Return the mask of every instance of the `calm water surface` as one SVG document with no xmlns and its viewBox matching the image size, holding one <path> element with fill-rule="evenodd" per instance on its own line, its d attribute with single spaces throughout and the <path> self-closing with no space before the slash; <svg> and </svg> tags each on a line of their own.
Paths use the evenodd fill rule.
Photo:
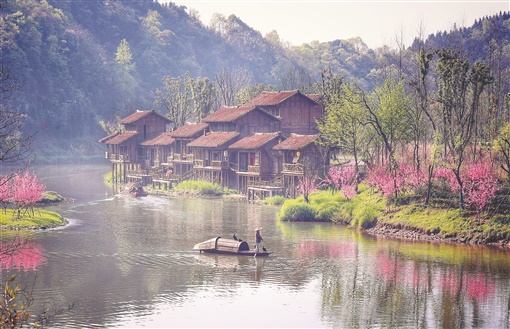
<svg viewBox="0 0 510 329">
<path fill-rule="evenodd" d="M 39 167 L 35 169 L 48 188 L 75 199 L 75 203 L 49 208 L 69 218 L 70 224 L 63 228 L 27 234 L 31 245 L 14 259 L 6 260 L 2 265 L 2 281 L 15 272 L 21 282 L 35 282 L 33 313 L 52 312 L 74 302 L 73 308 L 56 316 L 49 325 L 53 328 L 182 327 L 317 327 L 340 328 L 510 328 L 510 252 L 491 248 L 408 242 L 366 236 L 344 227 L 325 224 L 276 222 L 277 207 L 255 205 L 237 201 L 174 198 L 150 196 L 138 199 L 117 195 L 103 183 L 102 175 L 110 168 L 105 165 Z M 215 236 L 231 237 L 233 233 L 254 244 L 254 228 L 260 227 L 266 249 L 275 252 L 270 258 L 261 258 L 200 254 L 191 250 L 194 244 Z M 10 238 L 3 232 L 3 240 Z"/>
</svg>

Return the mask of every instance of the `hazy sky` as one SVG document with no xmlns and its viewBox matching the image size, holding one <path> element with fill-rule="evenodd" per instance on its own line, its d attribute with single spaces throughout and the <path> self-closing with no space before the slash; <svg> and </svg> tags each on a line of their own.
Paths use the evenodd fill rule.
<svg viewBox="0 0 510 329">
<path fill-rule="evenodd" d="M 472 25 L 475 19 L 505 11 L 510 11 L 510 0 L 441 1 L 427 0 L 390 1 L 380 0 L 366 1 L 362 0 L 354 1 L 331 0 L 327 1 L 292 1 L 288 0 L 272 1 L 257 0 L 245 1 L 186 0 L 172 2 L 197 10 L 202 21 L 208 25 L 214 12 L 228 16 L 234 14 L 254 29 L 260 31 L 263 35 L 272 30 L 276 30 L 283 41 L 289 41 L 293 46 L 316 40 L 323 42 L 360 36 L 369 47 L 373 48 L 386 44 L 394 47 L 397 35 L 403 34 L 406 47 L 417 36 L 421 23 L 426 35 L 439 31 L 450 30 L 455 22 L 459 27 Z"/>
</svg>

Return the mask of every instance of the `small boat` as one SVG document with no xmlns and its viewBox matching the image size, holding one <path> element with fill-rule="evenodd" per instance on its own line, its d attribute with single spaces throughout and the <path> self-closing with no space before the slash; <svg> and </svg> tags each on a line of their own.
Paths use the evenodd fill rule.
<svg viewBox="0 0 510 329">
<path fill-rule="evenodd" d="M 144 197 L 148 195 L 148 194 L 143 188 L 140 184 L 136 183 L 129 183 L 124 186 L 124 188 L 121 194 L 127 195 L 131 195 L 137 197 Z"/>
<path fill-rule="evenodd" d="M 218 237 L 216 237 L 209 240 L 196 244 L 193 248 L 193 250 L 197 250 L 201 252 L 211 253 L 226 254 L 238 255 L 249 256 L 269 256 L 272 252 L 263 251 L 261 250 L 256 253 L 254 249 L 250 249 L 249 244 L 245 241 L 240 241 Z"/>
</svg>

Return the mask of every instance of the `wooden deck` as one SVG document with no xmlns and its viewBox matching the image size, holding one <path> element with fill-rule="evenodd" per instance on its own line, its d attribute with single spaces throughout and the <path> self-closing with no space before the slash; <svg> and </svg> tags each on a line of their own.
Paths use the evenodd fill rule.
<svg viewBox="0 0 510 329">
<path fill-rule="evenodd" d="M 271 197 L 275 195 L 284 195 L 285 191 L 285 187 L 265 186 L 248 186 L 247 189 L 247 201 L 259 199 L 257 200 L 262 200 L 268 197 Z"/>
<path fill-rule="evenodd" d="M 155 188 L 156 186 L 157 185 L 160 190 L 162 185 L 163 186 L 165 190 L 174 188 L 173 187 L 175 183 L 175 185 L 179 184 L 180 180 L 179 178 L 163 179 L 165 178 L 153 178 L 152 181 L 152 187 Z"/>
</svg>

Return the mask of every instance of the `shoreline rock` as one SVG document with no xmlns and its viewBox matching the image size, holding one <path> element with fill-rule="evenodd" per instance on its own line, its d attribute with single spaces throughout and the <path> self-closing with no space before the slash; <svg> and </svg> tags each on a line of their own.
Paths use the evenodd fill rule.
<svg viewBox="0 0 510 329">
<path fill-rule="evenodd" d="M 437 232 L 426 232 L 420 229 L 410 226 L 405 226 L 400 224 L 394 225 L 377 221 L 375 226 L 364 230 L 366 233 L 377 236 L 389 237 L 399 239 L 410 241 L 425 241 L 441 243 L 455 243 L 469 245 L 483 245 L 510 248 L 510 241 L 507 239 L 502 239 L 491 242 L 487 241 L 489 239 L 478 232 L 472 235 L 466 236 L 464 235 L 460 236 L 454 235 L 450 236 L 446 236 Z"/>
</svg>

